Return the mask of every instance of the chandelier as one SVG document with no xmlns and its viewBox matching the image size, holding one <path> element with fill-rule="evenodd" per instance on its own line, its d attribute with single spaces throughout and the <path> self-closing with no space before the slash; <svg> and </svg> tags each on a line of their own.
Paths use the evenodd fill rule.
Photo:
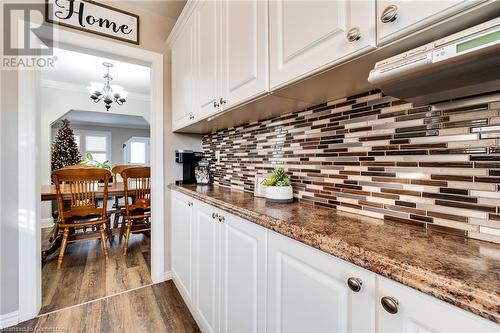
<svg viewBox="0 0 500 333">
<path fill-rule="evenodd" d="M 107 69 L 106 74 L 102 77 L 105 79 L 105 83 L 95 82 L 90 82 L 90 86 L 87 87 L 90 94 L 90 98 L 96 103 L 100 102 L 101 100 L 104 102 L 107 112 L 110 108 L 113 102 L 121 106 L 126 102 L 126 98 L 128 93 L 122 86 L 116 85 L 110 85 L 110 83 L 113 79 L 110 73 L 110 69 L 114 65 L 105 61 L 103 64 Z"/>
</svg>

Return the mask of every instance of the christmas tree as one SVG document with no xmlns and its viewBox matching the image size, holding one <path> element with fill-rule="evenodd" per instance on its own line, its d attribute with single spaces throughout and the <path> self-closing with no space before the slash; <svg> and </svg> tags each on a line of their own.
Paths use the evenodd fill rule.
<svg viewBox="0 0 500 333">
<path fill-rule="evenodd" d="M 51 167 L 52 171 L 68 166 L 78 164 L 81 160 L 81 155 L 78 147 L 75 141 L 73 130 L 69 126 L 69 121 L 66 119 L 64 119 L 53 142 L 52 146 Z"/>
</svg>

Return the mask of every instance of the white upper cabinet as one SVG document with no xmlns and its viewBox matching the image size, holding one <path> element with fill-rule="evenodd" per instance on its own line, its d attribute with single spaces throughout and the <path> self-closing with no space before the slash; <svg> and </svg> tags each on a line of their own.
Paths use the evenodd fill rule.
<svg viewBox="0 0 500 333">
<path fill-rule="evenodd" d="M 268 301 L 267 332 L 374 332 L 375 320 L 375 274 L 362 269 L 302 244 L 275 233 L 268 233 Z M 347 284 L 350 278 L 351 287 Z"/>
<path fill-rule="evenodd" d="M 193 13 L 195 21 L 196 33 L 195 55 L 196 63 L 196 82 L 195 80 L 196 93 L 195 114 L 196 118 L 201 119 L 216 112 L 217 108 L 216 102 L 219 98 L 219 61 L 221 54 L 219 46 L 219 31 L 220 13 L 218 1 L 201 1 L 197 6 Z"/>
<path fill-rule="evenodd" d="M 375 48 L 376 43 L 375 28 L 375 1 L 344 0 L 340 1 L 306 1 L 284 0 L 269 0 L 270 74 L 270 81 L 271 89 L 281 86 L 345 60 L 359 53 Z"/>
<path fill-rule="evenodd" d="M 485 0 L 422 0 L 418 1 L 404 0 L 378 0 L 377 26 L 378 32 L 378 43 L 381 44 L 392 41 L 437 22 L 442 19 L 457 13 L 460 11 L 484 1 Z"/>
<path fill-rule="evenodd" d="M 378 294 L 377 325 L 377 332 L 392 333 L 406 333 L 425 332 L 444 333 L 499 332 L 500 326 L 492 322 L 468 312 L 450 305 L 442 301 L 383 277 L 377 275 Z"/>
<path fill-rule="evenodd" d="M 194 64 L 194 51 L 195 35 L 194 20 L 189 19 L 183 28 L 178 37 L 174 42 L 171 47 L 172 85 L 172 120 L 175 128 L 176 123 L 179 126 L 190 121 L 190 114 L 193 110 L 194 82 L 195 75 Z"/>
<path fill-rule="evenodd" d="M 219 102 L 222 107 L 226 109 L 260 95 L 268 91 L 268 6 L 266 1 L 256 0 L 249 1 L 221 1 L 222 13 L 222 43 L 221 47 L 222 65 L 221 75 L 222 79 L 222 89 Z"/>
</svg>

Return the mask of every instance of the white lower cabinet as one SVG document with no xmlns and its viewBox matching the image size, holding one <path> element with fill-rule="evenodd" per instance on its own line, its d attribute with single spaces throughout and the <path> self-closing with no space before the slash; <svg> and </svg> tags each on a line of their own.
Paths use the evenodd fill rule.
<svg viewBox="0 0 500 333">
<path fill-rule="evenodd" d="M 203 332 L 269 332 L 377 332 L 381 333 L 454 332 L 500 332 L 500 325 L 376 274 L 204 203 L 173 191 L 172 196 L 172 269 L 175 282 L 198 324 Z"/>
<path fill-rule="evenodd" d="M 220 225 L 213 220 L 214 209 L 207 205 L 197 202 L 194 215 L 195 235 L 195 241 L 194 245 L 195 251 L 195 288 L 194 306 L 205 332 L 219 332 L 219 313 L 218 309 L 219 301 L 219 230 Z"/>
<path fill-rule="evenodd" d="M 267 332 L 373 332 L 375 323 L 375 274 L 362 269 L 334 257 L 275 233 L 270 232 L 268 247 L 268 313 Z M 351 290 L 347 282 L 351 278 L 351 283 L 355 291 Z"/>
<path fill-rule="evenodd" d="M 500 326 L 483 318 L 461 309 L 450 305 L 434 297 L 427 295 L 415 290 L 383 277 L 377 276 L 377 283 L 378 287 L 377 292 L 378 305 L 377 310 L 377 332 L 390 333 L 418 333 L 416 332 L 455 333 L 500 332 Z M 382 305 L 382 301 L 388 309 L 386 310 Z"/>
<path fill-rule="evenodd" d="M 191 304 L 193 297 L 193 238 L 194 234 L 193 221 L 193 199 L 172 190 L 171 195 L 171 210 L 172 232 L 172 270 L 177 286 L 187 303 Z"/>
<path fill-rule="evenodd" d="M 226 217 L 222 227 L 221 266 L 222 270 L 221 315 L 221 331 L 229 333 L 236 332 L 265 332 L 266 304 L 266 264 L 267 232 L 265 228 L 225 213 Z"/>
</svg>

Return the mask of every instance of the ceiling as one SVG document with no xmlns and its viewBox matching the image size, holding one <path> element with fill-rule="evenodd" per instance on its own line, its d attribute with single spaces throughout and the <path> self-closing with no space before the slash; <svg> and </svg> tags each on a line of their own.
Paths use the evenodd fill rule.
<svg viewBox="0 0 500 333">
<path fill-rule="evenodd" d="M 54 67 L 42 70 L 41 81 L 53 81 L 77 85 L 83 88 L 87 87 L 91 81 L 103 82 L 103 76 L 106 70 L 102 63 L 109 62 L 113 64 L 110 73 L 113 78 L 112 84 L 122 85 L 127 92 L 144 95 L 149 95 L 150 89 L 150 71 L 149 67 L 139 65 L 111 59 L 58 48 L 54 48 L 54 55 L 58 58 L 54 63 Z"/>
<path fill-rule="evenodd" d="M 142 129 L 148 129 L 151 127 L 143 117 L 137 116 L 118 114 L 100 112 L 96 112 L 77 110 L 70 110 L 56 121 L 54 124 L 65 118 L 74 124 L 91 125 L 95 125 L 107 127 L 135 128 Z"/>
<path fill-rule="evenodd" d="M 130 5 L 135 7 L 139 7 L 145 10 L 150 11 L 158 15 L 169 18 L 176 21 L 182 10 L 187 0 L 155 0 L 157 1 L 144 0 L 128 1 L 125 2 Z"/>
</svg>

